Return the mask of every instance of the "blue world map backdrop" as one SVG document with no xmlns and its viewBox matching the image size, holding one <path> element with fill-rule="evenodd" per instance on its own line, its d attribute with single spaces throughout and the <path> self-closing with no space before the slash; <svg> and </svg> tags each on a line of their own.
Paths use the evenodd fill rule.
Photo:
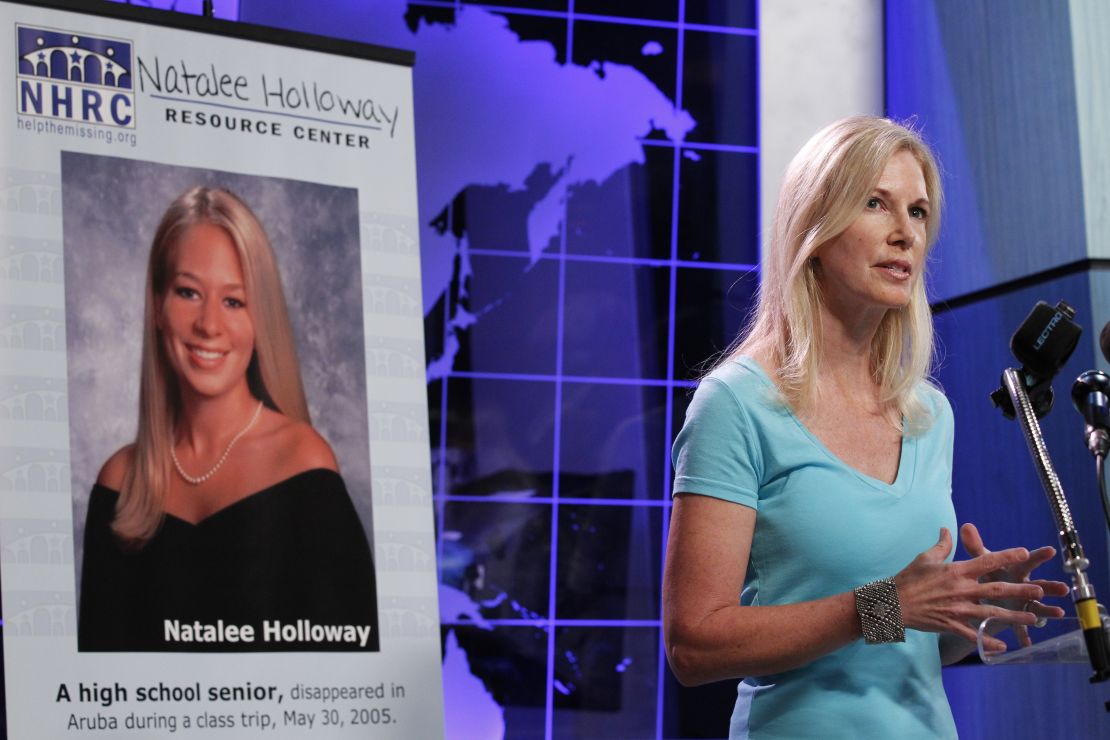
<svg viewBox="0 0 1110 740">
<path fill-rule="evenodd" d="M 754 3 L 533 0 L 510 3 L 241 0 L 240 20 L 416 50 L 414 75 L 432 450 L 441 584 L 447 734 L 458 738 L 669 738 L 725 735 L 735 685 L 681 690 L 665 666 L 660 630 L 660 583 L 670 484 L 669 443 L 682 419 L 691 382 L 701 362 L 732 339 L 758 282 L 758 32 Z"/>
</svg>

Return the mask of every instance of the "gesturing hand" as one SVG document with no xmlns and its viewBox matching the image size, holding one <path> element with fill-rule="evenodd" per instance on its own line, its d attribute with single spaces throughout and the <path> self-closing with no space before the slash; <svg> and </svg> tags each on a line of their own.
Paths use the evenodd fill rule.
<svg viewBox="0 0 1110 740">
<path fill-rule="evenodd" d="M 994 618 L 1013 625 L 1031 625 L 1038 619 L 1034 613 L 1021 610 L 1021 605 L 1041 599 L 1047 592 L 1041 582 L 1029 582 L 1027 577 L 1030 571 L 1052 555 L 1039 555 L 1031 566 L 1032 555 L 1024 548 L 1014 548 L 990 553 L 978 542 L 981 551 L 968 560 L 949 563 L 945 562 L 953 547 L 951 532 L 942 527 L 938 543 L 919 555 L 895 577 L 905 627 L 922 631 L 954 633 L 971 642 L 976 641 L 976 630 L 970 626 L 988 618 Z M 991 649 L 1005 650 L 1003 641 L 992 638 L 986 642 Z M 1007 578 L 987 578 L 1007 573 Z M 1017 610 L 1006 607 L 1018 605 Z"/>
<path fill-rule="evenodd" d="M 1030 583 L 1041 587 L 1046 596 L 1062 597 L 1069 595 L 1069 587 L 1063 582 L 1042 579 L 1030 580 L 1029 576 L 1038 567 L 1052 558 L 1055 554 L 1055 549 L 1050 546 L 1045 546 L 1031 552 L 1025 561 L 984 574 L 979 580 L 987 582 Z M 1019 603 L 1013 599 L 996 600 L 992 598 L 989 602 L 1010 610 L 1022 610 L 1030 612 L 1039 617 L 1052 617 L 1056 618 L 1064 616 L 1064 610 L 1059 607 L 1044 604 L 1035 599 Z M 989 554 L 975 525 L 966 522 L 960 529 L 960 539 L 966 551 L 974 558 Z M 1014 630 L 1022 646 L 1031 645 L 1027 627 L 1023 625 L 1015 625 Z"/>
</svg>

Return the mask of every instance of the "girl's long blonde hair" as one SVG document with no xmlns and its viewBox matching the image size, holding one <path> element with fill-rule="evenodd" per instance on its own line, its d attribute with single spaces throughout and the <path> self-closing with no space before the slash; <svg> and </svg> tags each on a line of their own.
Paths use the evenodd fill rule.
<svg viewBox="0 0 1110 740">
<path fill-rule="evenodd" d="M 940 226 L 943 196 L 938 166 L 930 149 L 915 130 L 889 119 L 871 116 L 857 116 L 839 120 L 815 134 L 800 150 L 787 169 L 774 213 L 769 242 L 769 257 L 764 262 L 757 306 L 752 320 L 726 354 L 724 360 L 760 349 L 769 351 L 778 374 L 775 380 L 787 403 L 796 410 L 806 411 L 816 400 L 816 385 L 821 337 L 819 315 L 821 299 L 813 258 L 820 247 L 841 233 L 856 219 L 892 155 L 908 150 L 921 167 L 931 208 L 926 224 L 926 251 L 935 242 Z M 914 390 L 922 381 L 928 381 L 934 353 L 932 320 L 923 277 L 915 280 L 907 307 L 886 312 L 871 344 L 871 371 L 881 390 L 881 401 L 901 413 L 910 431 L 929 426 L 928 411 Z"/>
<path fill-rule="evenodd" d="M 166 210 L 154 234 L 148 264 L 145 295 L 138 429 L 130 464 L 124 476 L 112 529 L 120 541 L 139 549 L 155 535 L 164 517 L 164 502 L 172 469 L 170 450 L 175 440 L 174 431 L 181 412 L 181 398 L 176 375 L 168 360 L 157 319 L 172 281 L 176 248 L 185 232 L 194 225 L 208 223 L 224 229 L 234 244 L 243 273 L 248 310 L 254 325 L 255 345 L 247 373 L 251 393 L 269 407 L 299 421 L 310 421 L 278 266 L 268 238 L 257 217 L 244 202 L 228 190 L 196 186 L 175 199 Z"/>
</svg>

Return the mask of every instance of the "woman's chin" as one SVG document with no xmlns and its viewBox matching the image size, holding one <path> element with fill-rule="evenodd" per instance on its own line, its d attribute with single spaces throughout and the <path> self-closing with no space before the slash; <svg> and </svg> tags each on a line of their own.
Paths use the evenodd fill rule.
<svg viewBox="0 0 1110 740">
<path fill-rule="evenodd" d="M 194 397 L 198 400 L 212 400 L 230 395 L 241 386 L 246 387 L 244 374 L 233 378 L 221 377 L 195 377 L 195 373 L 187 373 L 179 380 L 183 391 L 186 396 Z"/>
</svg>

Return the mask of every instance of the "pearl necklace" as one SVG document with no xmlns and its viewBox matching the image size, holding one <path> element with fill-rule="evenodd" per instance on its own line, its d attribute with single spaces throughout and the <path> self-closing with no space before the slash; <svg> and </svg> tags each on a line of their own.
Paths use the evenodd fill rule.
<svg viewBox="0 0 1110 740">
<path fill-rule="evenodd" d="M 176 455 L 174 445 L 170 447 L 171 458 L 178 473 L 184 481 L 192 485 L 200 485 L 212 477 L 224 463 L 234 446 L 253 426 L 259 416 L 264 403 L 260 400 L 250 420 L 244 428 L 230 440 L 223 453 L 214 466 L 201 476 L 197 477 L 190 476 L 185 472 Z"/>
</svg>

